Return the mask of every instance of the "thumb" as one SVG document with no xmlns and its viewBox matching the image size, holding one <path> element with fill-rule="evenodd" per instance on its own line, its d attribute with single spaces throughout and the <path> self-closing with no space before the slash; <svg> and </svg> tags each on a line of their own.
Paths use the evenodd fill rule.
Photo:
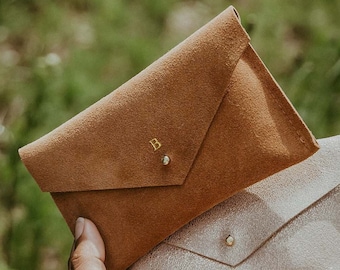
<svg viewBox="0 0 340 270">
<path fill-rule="evenodd" d="M 73 253 L 70 258 L 71 268 L 75 270 L 106 270 L 104 263 L 105 257 L 105 250 L 104 243 L 94 223 L 87 219 L 80 217 L 76 220 L 75 233 L 75 249 Z"/>
</svg>

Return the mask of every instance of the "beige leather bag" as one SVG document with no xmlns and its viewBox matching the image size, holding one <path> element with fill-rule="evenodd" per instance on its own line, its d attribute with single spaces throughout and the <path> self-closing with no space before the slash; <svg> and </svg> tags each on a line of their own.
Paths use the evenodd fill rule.
<svg viewBox="0 0 340 270">
<path fill-rule="evenodd" d="M 240 270 L 251 269 L 288 269 L 340 269 L 340 136 L 318 140 L 321 148 L 319 152 L 300 164 L 293 166 L 258 183 L 235 195 L 194 220 L 166 240 L 134 265 L 130 270 L 144 270 L 148 269 L 167 270 L 182 269 L 221 270 L 236 269 Z"/>
</svg>

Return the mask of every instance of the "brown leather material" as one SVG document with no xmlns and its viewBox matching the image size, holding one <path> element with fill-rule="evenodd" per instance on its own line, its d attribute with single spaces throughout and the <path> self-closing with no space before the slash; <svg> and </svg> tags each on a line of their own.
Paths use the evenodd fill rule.
<svg viewBox="0 0 340 270">
<path fill-rule="evenodd" d="M 317 151 L 318 146 L 314 138 L 249 43 L 249 38 L 241 25 L 233 6 L 229 8 L 161 58 L 116 90 L 50 133 L 19 150 L 22 160 L 43 191 L 50 192 L 72 231 L 77 217 L 82 216 L 94 221 L 103 236 L 107 251 L 106 264 L 109 269 L 124 269 L 186 223 L 242 189 L 266 177 L 305 159 Z M 161 160 L 164 155 L 170 156 L 170 163 L 164 167 Z"/>
<path fill-rule="evenodd" d="M 131 267 L 131 270 L 157 269 L 161 270 L 174 269 L 210 269 L 215 270 L 242 269 L 337 269 L 340 264 L 340 154 L 340 136 L 318 140 L 322 150 L 308 159 L 247 188 L 197 218 L 172 235 Z M 230 234 L 234 240 L 232 247 L 225 244 L 225 240 Z"/>
<path fill-rule="evenodd" d="M 214 117 L 226 93 L 230 78 L 243 52 L 248 47 L 249 37 L 240 26 L 233 10 L 229 9 L 224 15 L 217 18 L 205 27 L 194 34 L 184 42 L 115 91 L 46 136 L 40 139 L 38 148 L 34 143 L 27 152 L 35 159 L 24 159 L 25 163 L 43 191 L 54 192 L 79 191 L 177 185 L 183 184 Z M 172 164 L 167 167 L 162 166 L 160 160 L 165 153 L 171 156 Z M 149 141 L 155 138 L 162 144 L 162 148 L 155 152 Z M 43 159 L 45 166 L 30 166 L 30 160 L 35 163 L 37 159 Z M 55 181 L 45 181 L 51 176 Z M 53 155 L 45 154 L 53 151 Z M 60 170 L 60 166 L 68 169 Z"/>
</svg>

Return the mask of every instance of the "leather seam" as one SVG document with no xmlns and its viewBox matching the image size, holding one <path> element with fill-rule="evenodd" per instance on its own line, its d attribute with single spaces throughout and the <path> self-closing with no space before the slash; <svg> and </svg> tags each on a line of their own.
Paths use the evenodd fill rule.
<svg viewBox="0 0 340 270">
<path fill-rule="evenodd" d="M 277 95 L 276 97 L 275 94 L 270 91 L 270 94 L 275 102 L 276 102 L 280 109 L 282 113 L 287 119 L 290 125 L 293 129 L 297 135 L 299 139 L 300 143 L 304 145 L 304 147 L 308 149 L 307 144 L 306 146 L 306 141 L 304 137 L 299 130 L 294 124 L 292 119 L 291 118 L 289 114 L 287 114 L 282 105 L 278 100 L 279 99 Z"/>
<path fill-rule="evenodd" d="M 294 124 L 295 121 L 291 118 L 291 113 L 287 113 L 283 107 L 281 102 L 280 101 L 284 100 L 284 102 L 289 104 L 290 107 L 293 107 L 293 105 L 288 103 L 290 103 L 288 97 L 286 97 L 284 92 L 266 66 L 260 57 L 252 46 L 253 45 L 250 45 L 251 53 L 254 54 L 259 65 L 262 65 L 261 69 L 262 68 L 266 75 L 266 80 L 271 80 L 274 85 L 275 89 L 274 91 L 268 91 L 270 95 L 275 102 L 278 106 L 281 112 L 285 117 L 288 121 L 293 130 L 296 134 L 297 135 L 300 142 L 308 151 L 309 149 L 306 143 L 306 137 L 301 134 L 300 129 L 297 128 Z M 296 111 L 296 115 L 298 118 L 300 117 Z M 279 94 L 281 91 L 282 95 L 280 97 Z"/>
</svg>

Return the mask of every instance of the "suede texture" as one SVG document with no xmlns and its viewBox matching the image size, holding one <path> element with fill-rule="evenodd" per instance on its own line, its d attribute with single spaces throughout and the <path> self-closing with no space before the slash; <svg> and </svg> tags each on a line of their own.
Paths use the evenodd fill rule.
<svg viewBox="0 0 340 270">
<path fill-rule="evenodd" d="M 106 247 L 106 265 L 108 269 L 125 269 L 167 237 L 194 218 L 248 186 L 307 158 L 319 149 L 316 141 L 249 43 L 249 38 L 241 25 L 237 14 L 233 7 L 229 8 L 136 76 L 104 98 L 45 136 L 19 150 L 22 160 L 43 191 L 50 192 L 73 233 L 76 219 L 80 215 L 94 221 L 102 234 Z M 170 165 L 164 166 L 161 159 L 166 154 L 171 158 Z M 160 144 L 154 146 L 149 142 L 156 138 Z"/>
</svg>

